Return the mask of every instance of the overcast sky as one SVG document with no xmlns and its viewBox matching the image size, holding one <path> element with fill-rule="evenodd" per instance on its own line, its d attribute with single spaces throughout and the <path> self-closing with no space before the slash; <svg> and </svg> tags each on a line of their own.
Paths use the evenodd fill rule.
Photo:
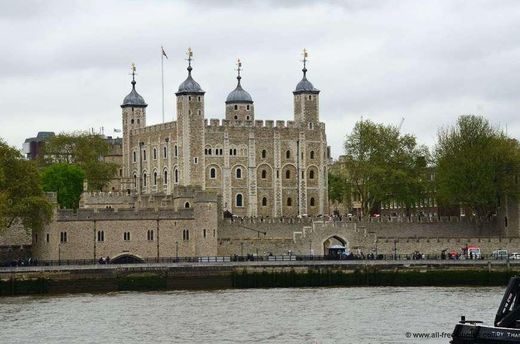
<svg viewBox="0 0 520 344">
<path fill-rule="evenodd" d="M 113 128 L 121 128 L 121 102 L 130 89 L 130 63 L 137 64 L 137 89 L 149 105 L 147 111 L 148 125 L 162 122 L 160 48 L 164 46 L 169 58 L 165 63 L 165 107 L 167 121 L 175 119 L 174 92 L 186 76 L 185 50 L 191 46 L 194 52 L 193 76 L 206 92 L 206 118 L 223 118 L 226 96 L 236 86 L 235 63 L 238 56 L 243 62 L 242 84 L 255 100 L 256 119 L 274 119 L 293 120 L 292 92 L 301 77 L 301 49 L 309 50 L 308 78 L 320 91 L 320 119 L 326 123 L 328 139 L 335 157 L 342 153 L 344 137 L 361 117 L 397 126 L 404 116 L 402 131 L 417 135 L 419 142 L 433 146 L 439 127 L 452 124 L 460 114 L 483 114 L 516 138 L 520 138 L 520 120 L 518 113 L 520 102 L 520 1 L 214 1 L 14 1 L 0 0 L 0 137 L 20 148 L 25 138 L 35 136 L 38 131 L 70 131 L 104 127 L 106 135 L 114 135 Z"/>
</svg>

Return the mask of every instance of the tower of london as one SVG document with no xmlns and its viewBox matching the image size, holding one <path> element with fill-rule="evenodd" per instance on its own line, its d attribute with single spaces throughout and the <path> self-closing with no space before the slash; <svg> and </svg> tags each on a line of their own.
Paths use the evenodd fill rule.
<svg viewBox="0 0 520 344">
<path fill-rule="evenodd" d="M 275 217 L 314 216 L 328 213 L 327 174 L 327 165 L 329 157 L 324 123 L 319 119 L 319 90 L 307 79 L 306 52 L 303 61 L 303 75 L 293 91 L 294 111 L 293 120 L 260 120 L 256 118 L 253 97 L 242 87 L 241 62 L 238 63 L 236 88 L 230 92 L 225 101 L 225 119 L 208 119 L 205 109 L 205 92 L 199 83 L 195 81 L 191 49 L 188 55 L 187 77 L 179 86 L 176 92 L 176 121 L 147 126 L 147 104 L 136 88 L 135 74 L 133 74 L 131 91 L 124 99 L 122 105 L 123 151 L 122 188 L 142 199 L 148 196 L 172 195 L 178 186 L 194 186 L 221 196 L 222 209 L 238 216 L 260 217 Z"/>
</svg>

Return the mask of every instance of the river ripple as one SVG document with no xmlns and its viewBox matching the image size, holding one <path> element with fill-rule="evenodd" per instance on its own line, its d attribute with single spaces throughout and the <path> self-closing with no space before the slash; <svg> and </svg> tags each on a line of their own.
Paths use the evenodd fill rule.
<svg viewBox="0 0 520 344">
<path fill-rule="evenodd" d="M 407 338 L 406 333 L 451 333 L 455 324 L 463 314 L 472 319 L 479 319 L 491 324 L 505 288 L 431 288 L 417 287 L 413 288 L 385 287 L 381 288 L 317 288 L 226 290 L 216 291 L 126 292 L 93 295 L 89 294 L 50 296 L 0 298 L 0 343 L 206 343 L 395 343 L 426 344 L 449 343 L 448 338 L 422 339 Z"/>
</svg>

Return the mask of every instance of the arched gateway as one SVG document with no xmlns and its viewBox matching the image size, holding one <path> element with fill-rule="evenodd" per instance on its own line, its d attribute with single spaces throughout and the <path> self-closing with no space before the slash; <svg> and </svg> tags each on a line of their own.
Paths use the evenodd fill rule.
<svg viewBox="0 0 520 344">
<path fill-rule="evenodd" d="M 338 258 L 340 255 L 349 253 L 348 245 L 348 241 L 341 237 L 337 235 L 332 235 L 327 238 L 322 242 L 323 250 L 323 255 Z"/>
<path fill-rule="evenodd" d="M 117 255 L 110 260 L 111 265 L 112 264 L 131 264 L 144 263 L 144 259 L 141 257 L 137 255 L 125 252 Z"/>
</svg>

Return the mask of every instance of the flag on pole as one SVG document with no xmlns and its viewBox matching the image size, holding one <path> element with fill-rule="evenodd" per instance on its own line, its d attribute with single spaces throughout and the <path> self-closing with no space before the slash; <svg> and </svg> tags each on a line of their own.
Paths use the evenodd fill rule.
<svg viewBox="0 0 520 344">
<path fill-rule="evenodd" d="M 162 55 L 168 59 L 168 57 L 164 50 L 162 46 L 161 45 Z"/>
</svg>

